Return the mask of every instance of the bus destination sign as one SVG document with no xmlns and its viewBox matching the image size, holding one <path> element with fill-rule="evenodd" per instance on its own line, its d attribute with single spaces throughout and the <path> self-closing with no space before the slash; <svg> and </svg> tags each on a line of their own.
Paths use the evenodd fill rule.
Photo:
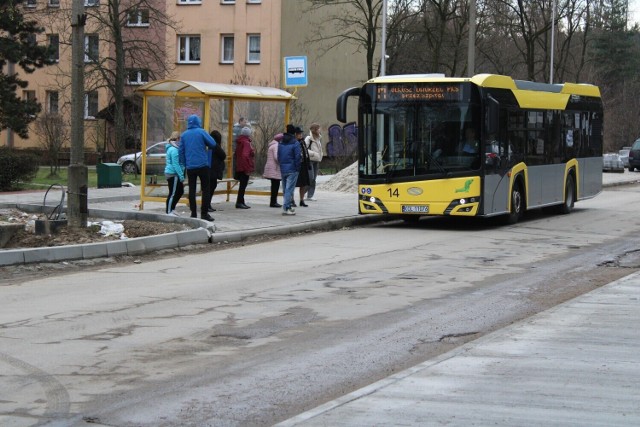
<svg viewBox="0 0 640 427">
<path fill-rule="evenodd" d="M 461 84 L 380 84 L 376 86 L 376 96 L 378 101 L 389 101 L 393 102 L 398 101 L 462 101 L 463 89 Z"/>
</svg>

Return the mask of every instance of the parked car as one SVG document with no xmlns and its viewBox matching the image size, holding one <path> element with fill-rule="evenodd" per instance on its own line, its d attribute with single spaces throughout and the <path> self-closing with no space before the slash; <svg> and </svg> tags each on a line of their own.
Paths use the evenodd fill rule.
<svg viewBox="0 0 640 427">
<path fill-rule="evenodd" d="M 619 150 L 619 154 L 625 168 L 629 168 L 629 154 L 631 147 L 623 147 L 623 148 Z"/>
<path fill-rule="evenodd" d="M 624 172 L 624 166 L 622 161 L 618 153 L 608 153 L 603 155 L 603 172 Z"/>
<path fill-rule="evenodd" d="M 628 169 L 630 172 L 635 170 L 636 168 L 640 168 L 640 139 L 637 139 L 632 145 L 629 154 L 629 164 Z"/>
<path fill-rule="evenodd" d="M 164 172 L 166 157 L 166 140 L 152 145 L 146 150 L 146 165 L 147 167 L 146 174 L 160 174 Z M 142 152 L 138 152 L 136 153 L 128 154 L 119 158 L 116 163 L 121 165 L 123 172 L 126 174 L 140 173 L 142 166 Z"/>
</svg>

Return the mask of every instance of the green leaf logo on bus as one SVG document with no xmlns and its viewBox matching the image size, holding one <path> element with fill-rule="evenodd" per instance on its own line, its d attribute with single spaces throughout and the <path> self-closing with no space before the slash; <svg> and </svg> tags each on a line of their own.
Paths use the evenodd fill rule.
<svg viewBox="0 0 640 427">
<path fill-rule="evenodd" d="M 455 190 L 455 193 L 468 193 L 470 189 L 471 184 L 473 183 L 473 179 L 468 179 L 467 181 L 466 179 L 464 186 Z"/>
</svg>

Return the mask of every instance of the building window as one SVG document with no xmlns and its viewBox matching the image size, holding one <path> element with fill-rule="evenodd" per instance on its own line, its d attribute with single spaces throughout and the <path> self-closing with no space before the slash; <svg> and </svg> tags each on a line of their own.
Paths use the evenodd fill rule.
<svg viewBox="0 0 640 427">
<path fill-rule="evenodd" d="M 147 83 L 149 80 L 149 75 L 148 70 L 136 69 L 131 69 L 126 72 L 128 77 L 127 84 L 132 85 L 141 85 Z"/>
<path fill-rule="evenodd" d="M 57 91 L 47 91 L 46 93 L 47 101 L 46 108 L 47 113 L 52 114 L 58 114 L 59 112 L 59 92 Z"/>
<path fill-rule="evenodd" d="M 37 6 L 37 1 L 35 0 L 26 0 L 25 3 L 25 7 L 30 8 L 36 8 Z"/>
<path fill-rule="evenodd" d="M 58 0 L 48 0 L 48 6 L 51 7 L 59 7 L 60 5 L 60 1 Z"/>
<path fill-rule="evenodd" d="M 200 63 L 200 36 L 179 36 L 179 52 L 178 63 Z"/>
<path fill-rule="evenodd" d="M 178 4 L 186 5 L 187 4 L 200 4 L 203 2 L 200 0 L 178 0 Z"/>
<path fill-rule="evenodd" d="M 247 49 L 248 47 L 247 56 L 247 63 L 260 63 L 260 45 L 261 35 L 248 35 L 247 40 Z"/>
<path fill-rule="evenodd" d="M 85 0 L 84 4 L 86 8 L 87 7 L 94 7 L 99 5 L 99 0 Z"/>
<path fill-rule="evenodd" d="M 128 12 L 127 17 L 127 21 L 126 25 L 129 27 L 149 27 L 149 9 L 133 9 Z"/>
<path fill-rule="evenodd" d="M 36 94 L 34 90 L 24 90 L 23 93 L 23 100 L 28 101 L 35 101 L 36 99 Z"/>
<path fill-rule="evenodd" d="M 84 62 L 97 62 L 99 55 L 99 39 L 97 34 L 90 34 L 85 36 L 85 55 Z"/>
<path fill-rule="evenodd" d="M 247 3 L 250 4 L 259 4 L 263 1 L 261 0 L 247 0 Z"/>
<path fill-rule="evenodd" d="M 60 61 L 59 60 L 59 35 L 57 34 L 50 34 L 46 36 L 48 37 L 48 43 L 50 47 L 50 59 L 56 62 Z"/>
<path fill-rule="evenodd" d="M 221 40 L 221 52 L 222 50 L 221 61 L 223 63 L 234 63 L 234 35 L 222 35 Z"/>
<path fill-rule="evenodd" d="M 84 119 L 93 119 L 97 116 L 98 110 L 98 91 L 93 91 L 85 93 L 84 112 Z"/>
<path fill-rule="evenodd" d="M 235 4 L 235 0 L 221 0 L 221 4 Z"/>
</svg>

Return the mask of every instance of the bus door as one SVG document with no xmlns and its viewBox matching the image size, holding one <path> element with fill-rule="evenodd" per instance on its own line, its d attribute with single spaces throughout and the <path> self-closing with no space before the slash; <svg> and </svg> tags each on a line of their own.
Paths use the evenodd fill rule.
<svg viewBox="0 0 640 427">
<path fill-rule="evenodd" d="M 487 215 L 508 212 L 509 190 L 510 179 L 507 173 L 513 164 L 514 155 L 513 148 L 509 142 L 507 129 L 508 117 L 506 108 L 498 108 L 498 121 L 492 126 L 487 126 L 487 121 L 485 121 L 485 128 L 483 133 L 484 159 L 483 210 L 483 214 Z M 486 110 L 488 115 L 488 110 L 493 107 L 488 106 Z"/>
</svg>

